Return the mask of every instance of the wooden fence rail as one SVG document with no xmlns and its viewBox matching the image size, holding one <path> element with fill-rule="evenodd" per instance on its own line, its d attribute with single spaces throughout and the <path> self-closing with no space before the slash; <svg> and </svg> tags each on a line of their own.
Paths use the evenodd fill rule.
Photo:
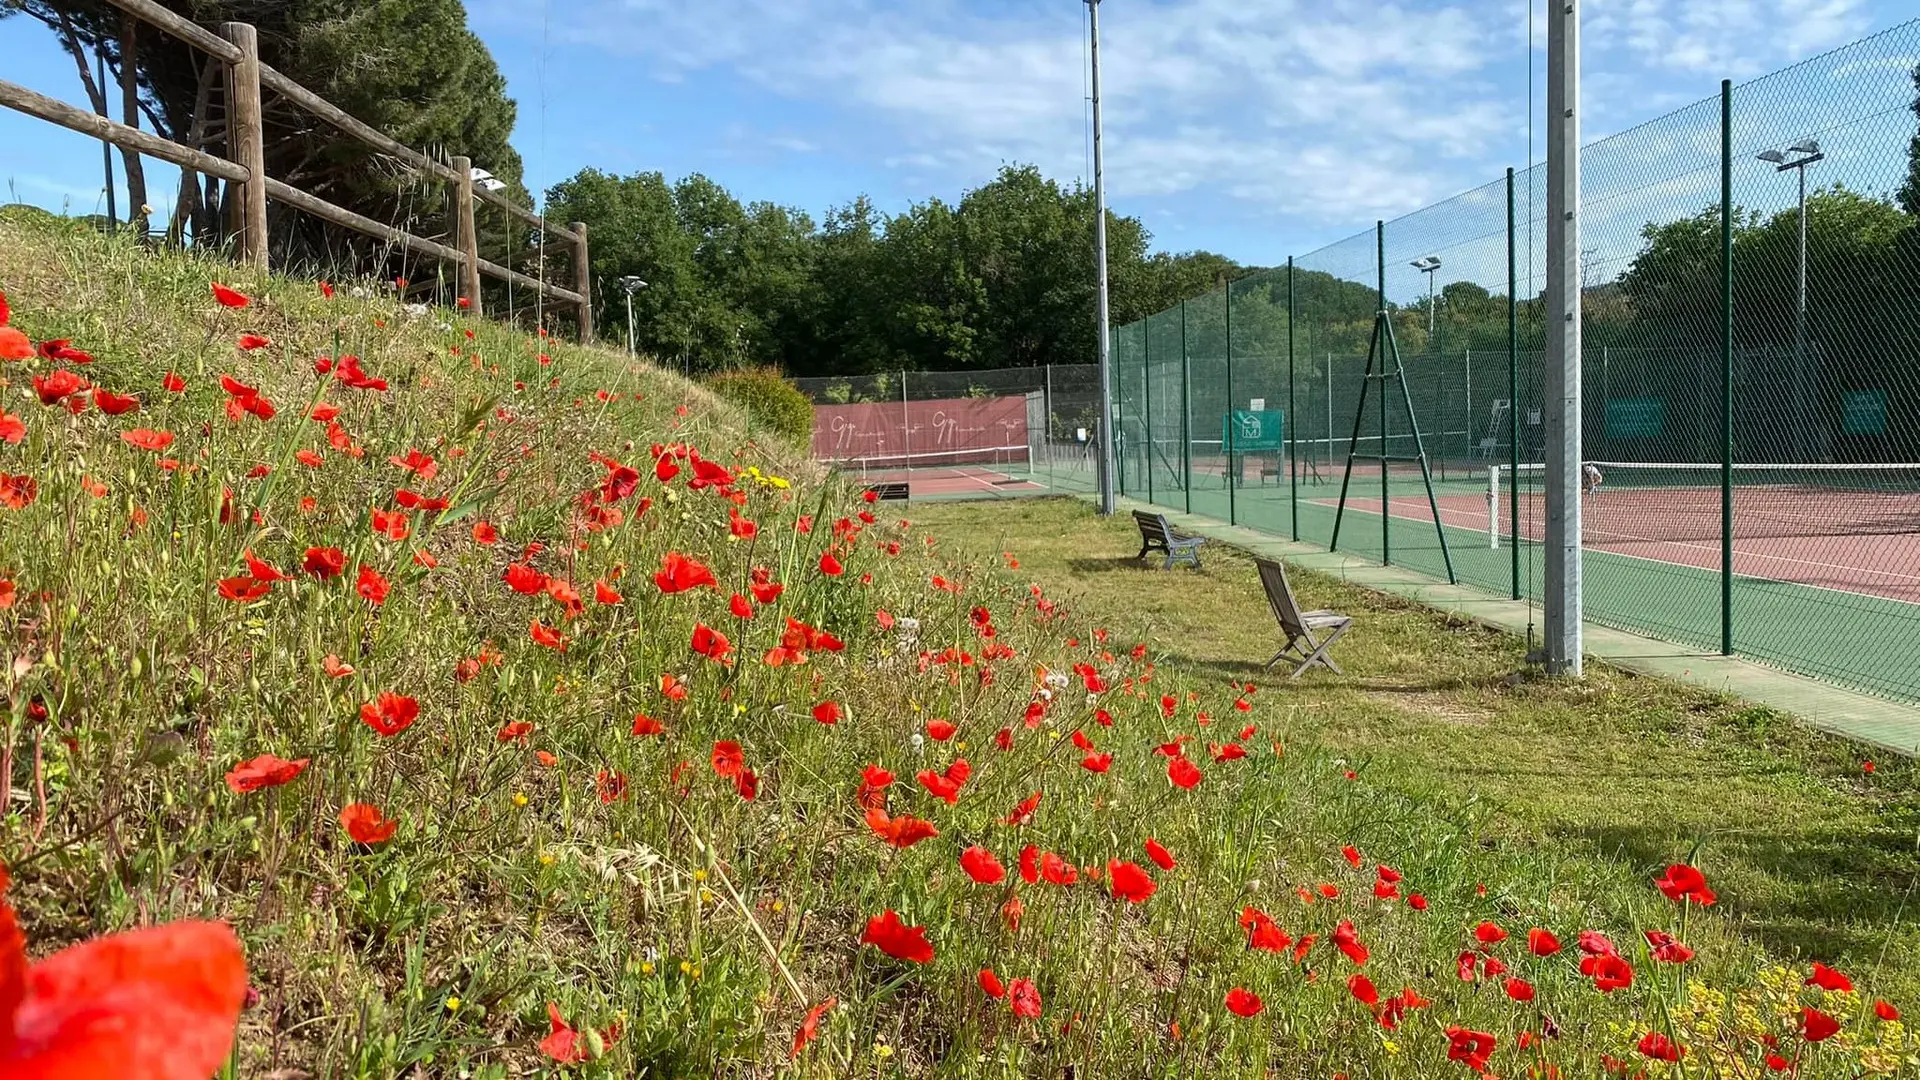
<svg viewBox="0 0 1920 1080">
<path fill-rule="evenodd" d="M 585 224 L 556 226 L 532 210 L 473 183 L 471 161 L 458 155 L 445 163 L 402 144 L 344 112 L 259 60 L 256 28 L 246 23 L 225 23 L 217 35 L 151 0 L 109 0 L 113 5 L 213 57 L 225 67 L 228 109 L 225 158 L 117 122 L 0 79 L 0 105 L 102 140 L 236 185 L 231 226 L 240 259 L 266 269 L 268 263 L 266 208 L 269 199 L 337 225 L 454 265 L 458 294 L 476 315 L 481 313 L 480 275 L 509 282 L 575 308 L 580 342 L 592 341 L 591 282 Z M 413 234 L 343 208 L 265 175 L 263 87 L 376 150 L 448 185 L 451 246 Z M 567 252 L 573 265 L 573 289 L 549 283 L 480 257 L 474 213 L 482 201 L 539 230 L 544 250 Z"/>
</svg>

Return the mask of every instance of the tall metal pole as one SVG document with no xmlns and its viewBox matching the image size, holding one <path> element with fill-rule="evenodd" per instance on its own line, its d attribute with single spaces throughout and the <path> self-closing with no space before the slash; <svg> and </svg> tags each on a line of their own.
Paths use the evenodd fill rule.
<svg viewBox="0 0 1920 1080">
<path fill-rule="evenodd" d="M 1583 593 L 1581 533 L 1581 309 L 1579 253 L 1580 164 L 1579 149 L 1579 0 L 1549 0 L 1547 103 L 1547 255 L 1548 333 L 1544 398 L 1547 446 L 1546 490 L 1545 615 L 1546 668 L 1550 674 L 1581 675 Z"/>
<path fill-rule="evenodd" d="M 1295 322 L 1297 317 L 1294 256 L 1288 256 L 1288 319 L 1287 338 L 1288 360 L 1288 406 L 1283 421 L 1289 464 L 1289 497 L 1293 540 L 1300 540 L 1297 491 L 1298 473 L 1297 451 L 1298 419 L 1295 409 Z"/>
<path fill-rule="evenodd" d="M 1181 315 L 1181 374 L 1182 378 L 1181 399 L 1182 412 L 1181 425 L 1182 441 L 1183 491 L 1185 511 L 1192 513 L 1192 456 L 1190 396 L 1191 388 L 1190 356 L 1187 343 L 1187 323 L 1188 301 L 1182 301 L 1180 309 Z"/>
<path fill-rule="evenodd" d="M 1808 270 L 1807 261 L 1808 228 L 1806 194 L 1806 166 L 1810 161 L 1802 161 L 1796 171 L 1798 175 L 1798 235 L 1797 292 L 1793 386 L 1796 460 L 1807 461 L 1809 450 L 1806 437 L 1808 426 L 1806 391 L 1806 325 L 1808 294 L 1807 281 Z"/>
<path fill-rule="evenodd" d="M 1722 270 L 1721 292 L 1722 322 L 1721 479 L 1721 604 L 1722 608 L 1721 655 L 1731 655 L 1733 651 L 1733 504 L 1732 468 L 1733 456 L 1734 295 L 1733 286 L 1733 191 L 1731 163 L 1732 129 L 1732 80 L 1723 80 L 1721 91 L 1721 205 L 1720 209 Z"/>
<path fill-rule="evenodd" d="M 1235 452 L 1237 437 L 1236 427 L 1231 420 L 1234 409 L 1232 303 L 1232 288 L 1230 282 L 1225 291 L 1226 368 L 1225 375 L 1226 417 L 1223 434 L 1227 473 L 1227 485 L 1229 525 L 1237 524 L 1236 490 L 1243 467 L 1242 460 Z M 1283 422 L 1290 423 L 1292 418 L 1290 412 Z"/>
<path fill-rule="evenodd" d="M 1520 559 L 1519 451 L 1518 349 L 1516 243 L 1515 216 L 1515 172 L 1510 166 L 1506 172 L 1507 216 L 1508 336 L 1508 382 L 1509 472 L 1511 599 L 1521 600 Z M 1489 462 L 1489 468 L 1497 470 L 1498 464 Z"/>
<path fill-rule="evenodd" d="M 1379 431 L 1378 457 L 1381 476 L 1382 564 L 1390 566 L 1390 493 L 1387 440 L 1388 434 L 1388 412 L 1385 388 L 1385 366 L 1388 361 L 1386 336 L 1379 327 L 1378 320 L 1389 319 L 1385 289 L 1384 254 L 1384 220 L 1376 220 L 1376 265 L 1378 289 L 1377 293 L 1376 348 L 1380 358 Z M 1392 358 L 1396 366 L 1396 375 L 1400 375 L 1398 369 L 1399 361 L 1396 349 Z M 1376 374 L 1370 364 L 1367 374 L 1370 378 Z"/>
<path fill-rule="evenodd" d="M 1113 478 L 1113 428 L 1114 406 L 1110 369 L 1109 308 L 1105 198 L 1103 175 L 1103 140 L 1100 83 L 1098 0 L 1086 0 L 1089 10 L 1091 72 L 1092 160 L 1095 207 L 1095 252 L 1097 287 L 1096 335 L 1098 342 L 1101 411 L 1098 480 L 1100 514 L 1111 515 L 1115 509 Z"/>
<path fill-rule="evenodd" d="M 636 354 L 636 349 L 632 302 L 632 290 L 625 291 L 626 318 L 627 324 L 628 351 L 630 358 Z"/>
</svg>

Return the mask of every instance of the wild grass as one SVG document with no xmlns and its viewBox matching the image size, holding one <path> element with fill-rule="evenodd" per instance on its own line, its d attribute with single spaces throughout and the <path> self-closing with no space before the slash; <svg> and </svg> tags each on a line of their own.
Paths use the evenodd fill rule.
<svg viewBox="0 0 1920 1080">
<path fill-rule="evenodd" d="M 227 919 L 245 942 L 253 989 L 229 1076 L 504 1077 L 555 1071 L 594 1076 L 1468 1076 L 1468 1030 L 1494 1039 L 1486 1067 L 1502 1075 L 1601 1076 L 1611 1059 L 1652 1075 L 1764 1076 L 1769 1052 L 1820 1078 L 1913 1069 L 1914 1039 L 1872 1005 L 1912 987 L 1901 957 L 1869 957 L 1866 942 L 1910 942 L 1899 912 L 1863 913 L 1840 950 L 1856 992 L 1810 989 L 1802 960 L 1745 925 L 1740 862 L 1639 794 L 1639 848 L 1554 832 L 1624 783 L 1632 748 L 1608 734 L 1616 765 L 1580 797 L 1563 771 L 1538 781 L 1554 813 L 1523 814 L 1525 779 L 1498 756 L 1530 715 L 1541 758 L 1572 729 L 1615 722 L 1576 690 L 1495 683 L 1513 667 L 1510 644 L 1403 612 L 1368 611 L 1353 647 L 1354 683 L 1289 689 L 1205 651 L 1254 629 L 1220 571 L 1096 587 L 1050 564 L 1104 549 L 1106 527 L 1047 506 L 894 513 L 821 478 L 783 446 L 755 444 L 736 410 L 648 364 L 541 340 L 437 308 L 412 316 L 391 299 L 146 252 L 64 226 L 0 224 L 0 287 L 32 339 L 69 338 L 94 359 L 0 363 L 0 410 L 23 418 L 23 440 L 0 446 L 0 471 L 34 479 L 34 498 L 0 510 L 0 579 L 8 580 L 3 854 L 35 948 L 180 917 Z M 29 381 L 61 367 L 142 404 L 126 416 L 41 405 Z M 1510 719 L 1448 745 L 1408 733 L 1420 714 L 1472 698 Z M 1576 935 L 1603 930 L 1637 973 L 1631 987 L 1602 994 L 1578 968 Z M 1709 910 L 1669 902 L 1651 884 L 1667 864 L 1696 859 L 1725 899 Z M 925 931 L 930 961 L 899 960 L 860 939 L 886 911 Z M 288 782 L 242 794 L 228 774 L 263 753 L 310 764 Z M 1650 752 L 1718 722 L 1668 723 L 1659 691 L 1635 697 Z M 417 699 L 419 720 L 387 737 L 361 718 L 384 692 Z M 939 834 L 899 848 L 876 836 L 872 807 L 928 821 Z M 981 970 L 1032 982 L 1039 1015 L 1023 1016 L 981 989 Z M 391 840 L 361 844 L 339 822 L 352 802 L 399 822 Z M 671 553 L 709 565 L 715 584 L 668 592 L 655 582 Z M 1691 754 L 1670 763 L 1672 800 L 1718 797 Z M 1653 962 L 1641 929 L 1671 930 L 1699 953 L 1684 965 Z M 351 390 L 313 361 L 348 354 L 389 390 Z M 277 414 L 231 416 L 221 374 L 258 388 Z M 132 427 L 173 432 L 169 469 L 119 436 Z M 977 844 L 1005 864 L 1005 881 L 976 884 L 959 855 Z M 1281 953 L 1248 947 L 1253 907 L 1293 939 Z M 1815 1046 L 1799 1037 L 1803 1006 L 1835 1016 L 1843 1030 Z M 325 580 L 303 569 L 309 548 L 339 548 L 346 572 Z M 1677 1065 L 1636 1050 L 1655 1032 L 1688 1048 Z M 1568 947 L 1548 958 L 1524 948 L 1529 928 L 1550 928 Z M 1784 812 L 1822 801 L 1787 771 Z M 579 1038 L 556 1062 L 549 1004 Z M 213 302 L 212 280 L 255 298 L 238 311 Z M 377 604 L 355 589 L 362 566 L 390 584 Z M 447 504 L 394 518 L 404 489 Z M 334 404 L 349 451 L 308 414 Z M 805 1014 L 829 1001 L 810 1044 L 792 1053 Z M 1911 774 L 1889 768 L 1880 781 L 1911 807 Z M 505 583 L 532 573 L 561 585 L 523 595 Z M 1228 1011 L 1234 989 L 1264 1000 L 1257 1016 Z M 1403 1004 L 1366 1006 L 1357 974 Z M 1899 888 L 1893 854 L 1864 889 Z M 1850 795 L 1831 828 L 1872 816 Z M 1024 849 L 1058 881 L 1022 878 Z M 862 785 L 869 764 L 894 773 L 890 786 Z M 241 352 L 242 332 L 274 344 Z"/>
</svg>

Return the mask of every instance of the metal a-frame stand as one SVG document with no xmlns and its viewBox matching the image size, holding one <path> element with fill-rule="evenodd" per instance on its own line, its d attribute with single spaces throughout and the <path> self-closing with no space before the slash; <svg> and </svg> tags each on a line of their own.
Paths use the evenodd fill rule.
<svg viewBox="0 0 1920 1080">
<path fill-rule="evenodd" d="M 1370 339 L 1368 357 L 1345 467 L 1330 548 L 1336 551 L 1355 459 L 1379 462 L 1381 477 L 1382 564 L 1390 564 L 1390 463 L 1419 463 L 1450 584 L 1457 582 L 1440 516 L 1427 457 L 1390 319 L 1385 293 L 1384 224 L 1376 222 L 1376 234 L 1379 306 Z M 1417 455 L 1387 455 L 1388 421 L 1388 393 L 1384 384 L 1389 379 L 1398 383 Z M 1357 446 L 1365 416 L 1368 394 L 1375 381 L 1380 381 L 1379 422 L 1380 446 L 1378 455 L 1358 455 Z"/>
</svg>

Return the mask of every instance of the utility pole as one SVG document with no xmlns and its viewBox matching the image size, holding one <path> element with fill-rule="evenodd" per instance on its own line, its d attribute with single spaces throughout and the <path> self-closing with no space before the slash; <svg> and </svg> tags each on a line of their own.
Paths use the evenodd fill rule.
<svg viewBox="0 0 1920 1080">
<path fill-rule="evenodd" d="M 1548 0 L 1547 149 L 1547 353 L 1544 371 L 1546 445 L 1545 662 L 1548 673 L 1578 676 L 1582 673 L 1583 596 L 1581 530 L 1581 305 L 1579 251 L 1580 165 L 1578 0 Z"/>
<path fill-rule="evenodd" d="M 1089 12 L 1091 75 L 1092 159 L 1095 206 L 1094 236 L 1097 285 L 1096 337 L 1100 385 L 1101 414 L 1097 431 L 1099 439 L 1098 484 L 1100 514 L 1111 515 L 1115 510 L 1113 476 L 1113 394 L 1110 367 L 1110 337 L 1105 193 L 1103 179 L 1103 141 L 1100 84 L 1098 0 L 1086 0 Z"/>
</svg>

